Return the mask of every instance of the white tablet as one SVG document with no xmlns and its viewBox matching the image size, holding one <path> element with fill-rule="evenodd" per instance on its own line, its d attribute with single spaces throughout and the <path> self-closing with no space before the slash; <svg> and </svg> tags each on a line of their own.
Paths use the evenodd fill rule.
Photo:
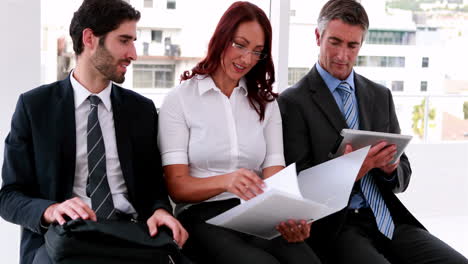
<svg viewBox="0 0 468 264">
<path fill-rule="evenodd" d="M 395 156 L 395 159 L 391 161 L 391 163 L 395 162 L 402 154 L 412 138 L 412 136 L 398 134 L 379 132 L 359 130 L 349 129 L 343 129 L 341 132 L 342 139 L 336 152 L 331 156 L 335 157 L 340 156 L 344 153 L 345 146 L 350 143 L 354 150 L 356 150 L 369 145 L 373 146 L 383 141 L 385 141 L 390 144 L 395 144 L 397 147 L 397 152 Z"/>
</svg>

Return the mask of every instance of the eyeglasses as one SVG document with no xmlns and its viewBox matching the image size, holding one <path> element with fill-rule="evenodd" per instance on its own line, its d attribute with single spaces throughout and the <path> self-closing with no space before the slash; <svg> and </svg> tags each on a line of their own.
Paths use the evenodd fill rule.
<svg viewBox="0 0 468 264">
<path fill-rule="evenodd" d="M 233 41 L 232 42 L 232 47 L 238 52 L 243 55 L 249 54 L 249 53 L 253 55 L 253 57 L 257 60 L 262 60 L 266 58 L 267 56 L 267 54 L 262 52 L 249 50 L 249 49 L 242 45 Z"/>
</svg>

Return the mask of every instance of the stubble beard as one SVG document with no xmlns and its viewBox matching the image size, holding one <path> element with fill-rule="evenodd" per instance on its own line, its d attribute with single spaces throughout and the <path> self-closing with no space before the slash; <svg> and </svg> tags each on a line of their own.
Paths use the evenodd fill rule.
<svg viewBox="0 0 468 264">
<path fill-rule="evenodd" d="M 111 53 L 106 49 L 104 45 L 99 44 L 98 48 L 95 55 L 91 58 L 92 62 L 97 70 L 104 76 L 109 80 L 119 84 L 125 82 L 125 77 L 124 73 L 120 75 L 117 71 L 117 63 L 115 63 L 115 60 Z"/>
</svg>

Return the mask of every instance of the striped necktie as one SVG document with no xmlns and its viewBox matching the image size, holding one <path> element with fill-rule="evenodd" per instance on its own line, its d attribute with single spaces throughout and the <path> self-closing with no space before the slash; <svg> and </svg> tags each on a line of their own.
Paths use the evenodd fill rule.
<svg viewBox="0 0 468 264">
<path fill-rule="evenodd" d="M 88 115 L 87 132 L 87 148 L 88 170 L 88 182 L 86 188 L 86 194 L 91 200 L 92 209 L 94 210 L 98 219 L 111 219 L 115 217 L 115 210 L 107 177 L 106 168 L 106 164 L 105 147 L 102 133 L 98 117 L 98 106 L 101 101 L 99 97 L 94 95 L 92 95 L 88 98 L 91 104 L 90 111 Z"/>
<path fill-rule="evenodd" d="M 390 239 L 392 239 L 394 228 L 394 224 L 392 218 L 383 198 L 372 176 L 368 172 L 360 181 L 361 189 L 375 216 L 378 229 L 383 234 Z M 337 88 L 343 103 L 343 113 L 349 128 L 354 129 L 359 129 L 359 120 L 357 110 L 357 105 L 354 100 L 350 85 L 346 82 L 341 82 Z"/>
</svg>

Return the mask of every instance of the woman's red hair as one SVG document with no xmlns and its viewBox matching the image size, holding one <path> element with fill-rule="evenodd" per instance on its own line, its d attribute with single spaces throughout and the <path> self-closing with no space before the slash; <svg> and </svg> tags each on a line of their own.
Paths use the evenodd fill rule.
<svg viewBox="0 0 468 264">
<path fill-rule="evenodd" d="M 212 75 L 221 64 L 221 57 L 224 50 L 230 46 L 236 31 L 241 23 L 254 21 L 258 22 L 264 31 L 265 39 L 263 53 L 267 54 L 266 58 L 257 62 L 257 63 L 245 76 L 248 92 L 248 98 L 251 105 L 259 115 L 261 121 L 264 119 L 266 104 L 274 100 L 278 95 L 272 91 L 272 86 L 275 80 L 274 67 L 271 55 L 272 35 L 272 29 L 268 18 L 261 8 L 251 3 L 244 1 L 239 1 L 232 4 L 226 11 L 221 18 L 209 43 L 208 50 L 206 57 L 195 66 L 191 71 L 185 71 L 181 76 L 181 80 L 187 80 L 192 78 L 196 75 Z"/>
</svg>

